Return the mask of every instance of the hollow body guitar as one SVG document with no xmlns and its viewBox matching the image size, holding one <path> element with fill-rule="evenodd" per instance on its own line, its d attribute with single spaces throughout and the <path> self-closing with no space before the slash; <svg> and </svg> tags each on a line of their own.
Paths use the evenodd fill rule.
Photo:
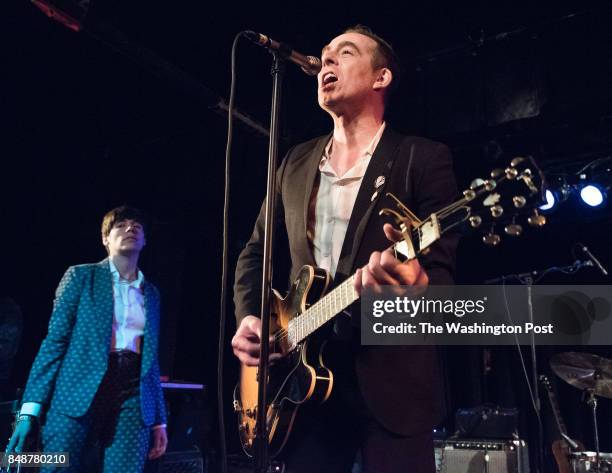
<svg viewBox="0 0 612 473">
<path fill-rule="evenodd" d="M 325 342 L 319 335 L 320 329 L 359 298 L 354 288 L 354 276 L 349 277 L 326 294 L 331 284 L 331 277 L 325 270 L 304 265 L 284 298 L 274 290 L 270 306 L 270 328 L 274 341 L 272 351 L 284 356 L 269 367 L 269 377 L 266 383 L 268 402 L 266 428 L 270 457 L 276 456 L 286 444 L 300 406 L 309 401 L 323 402 L 330 397 L 334 381 L 333 374 L 325 365 L 323 355 Z M 519 215 L 534 207 L 527 204 L 541 202 L 541 173 L 531 158 L 515 158 L 506 169 L 495 169 L 488 180 L 476 179 L 459 200 L 421 221 L 393 195 L 386 194 L 396 202 L 397 210 L 383 209 L 380 213 L 394 217 L 404 239 L 391 246 L 397 257 L 403 260 L 409 260 L 427 252 L 429 248 L 443 233 L 467 221 L 472 228 L 487 228 L 483 241 L 490 245 L 497 245 L 501 237 L 494 232 L 494 226 L 510 218 L 512 222 L 504 227 L 505 233 L 511 236 L 520 236 L 523 228 L 515 221 Z M 238 416 L 240 441 L 245 453 L 250 456 L 254 454 L 259 383 L 258 368 L 242 365 L 239 382 L 234 392 L 234 409 Z M 546 219 L 535 211 L 527 220 L 531 226 L 538 227 L 544 225 Z"/>
<path fill-rule="evenodd" d="M 291 349 L 288 331 L 292 321 L 298 314 L 302 314 L 324 295 L 331 282 L 331 277 L 325 270 L 306 265 L 300 271 L 287 296 L 283 298 L 274 290 L 271 302 L 271 327 L 275 340 L 271 352 L 283 353 L 286 355 L 269 367 L 268 393 L 269 407 L 268 411 L 269 449 L 272 456 L 280 451 L 288 438 L 299 406 L 308 400 L 323 402 L 329 398 L 333 385 L 333 373 L 325 367 L 322 354 L 325 342 L 315 337 L 311 337 Z M 240 381 L 237 387 L 242 406 L 249 406 L 244 411 L 243 420 L 239 426 L 241 437 L 245 451 L 250 454 L 253 447 L 258 389 L 258 367 L 250 367 L 243 365 L 241 368 Z"/>
</svg>

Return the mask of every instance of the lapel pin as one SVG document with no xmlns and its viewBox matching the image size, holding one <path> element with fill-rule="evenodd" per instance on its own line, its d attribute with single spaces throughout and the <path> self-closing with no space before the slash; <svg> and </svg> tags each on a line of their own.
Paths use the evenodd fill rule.
<svg viewBox="0 0 612 473">
<path fill-rule="evenodd" d="M 378 195 L 378 191 L 375 191 L 371 197 L 371 202 L 372 202 L 376 199 Z"/>
<path fill-rule="evenodd" d="M 377 189 L 381 187 L 385 182 L 385 176 L 381 175 L 377 177 L 374 184 L 375 189 Z"/>
</svg>

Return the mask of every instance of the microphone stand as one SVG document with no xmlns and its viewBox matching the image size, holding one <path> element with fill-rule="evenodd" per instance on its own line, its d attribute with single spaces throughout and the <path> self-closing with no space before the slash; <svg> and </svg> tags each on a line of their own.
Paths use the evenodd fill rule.
<svg viewBox="0 0 612 473">
<path fill-rule="evenodd" d="M 560 272 L 567 274 L 572 274 L 585 267 L 589 267 L 593 266 L 593 261 L 585 261 L 577 260 L 570 265 L 559 267 L 555 266 L 542 270 L 535 270 L 523 273 L 506 275 L 492 279 L 486 280 L 484 284 L 496 284 L 501 282 L 503 285 L 508 280 L 518 280 L 520 284 L 525 285 L 527 289 L 527 299 L 529 322 L 533 324 L 534 322 L 532 300 L 532 290 L 533 284 L 537 283 L 545 276 L 551 273 Z M 535 336 L 533 332 L 530 338 L 530 342 L 532 369 L 532 378 L 531 382 L 533 387 L 531 391 L 533 398 L 533 403 L 538 426 L 538 442 L 536 450 L 536 471 L 539 473 L 544 473 L 543 463 L 544 453 L 544 438 L 543 427 L 541 417 L 541 402 L 539 394 L 538 385 L 537 355 L 535 341 Z"/>
<path fill-rule="evenodd" d="M 262 322 L 261 331 L 260 357 L 258 371 L 258 400 L 256 416 L 256 453 L 254 467 L 255 473 L 267 473 L 269 465 L 268 450 L 267 403 L 267 385 L 269 365 L 270 302 L 272 278 L 273 237 L 276 197 L 276 176 L 279 132 L 278 128 L 279 122 L 282 80 L 284 73 L 284 58 L 275 51 L 270 51 L 273 56 L 274 60 L 271 72 L 273 79 L 269 145 L 265 222 L 261 308 L 261 318 Z"/>
<path fill-rule="evenodd" d="M 597 399 L 595 396 L 593 389 L 589 389 L 584 392 L 588 396 L 587 401 L 588 406 L 591 408 L 593 422 L 594 436 L 595 447 L 596 449 L 595 473 L 600 473 L 600 448 L 598 431 L 597 412 Z M 601 379 L 600 375 L 597 371 L 595 375 L 596 380 Z"/>
</svg>

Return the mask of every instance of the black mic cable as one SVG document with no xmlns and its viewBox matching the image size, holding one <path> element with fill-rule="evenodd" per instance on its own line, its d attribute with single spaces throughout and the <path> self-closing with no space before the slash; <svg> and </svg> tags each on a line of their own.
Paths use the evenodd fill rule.
<svg viewBox="0 0 612 473">
<path fill-rule="evenodd" d="M 231 152 L 233 137 L 233 118 L 235 98 L 236 72 L 236 52 L 238 40 L 246 33 L 241 32 L 233 39 L 231 54 L 231 70 L 230 93 L 228 107 L 228 127 L 225 158 L 223 223 L 222 238 L 222 263 L 220 295 L 220 306 L 217 373 L 217 401 L 219 432 L 219 444 L 221 468 L 222 473 L 228 472 L 224 408 L 223 383 L 223 378 L 224 369 L 223 365 L 225 348 L 225 329 L 227 321 L 227 288 L 228 256 L 229 236 L 228 232 L 229 220 L 229 204 L 230 188 Z"/>
<path fill-rule="evenodd" d="M 228 469 L 227 460 L 227 449 L 225 435 L 224 397 L 223 392 L 224 354 L 226 347 L 225 343 L 227 318 L 227 289 L 228 257 L 229 236 L 228 232 L 229 220 L 229 210 L 231 155 L 233 136 L 233 122 L 236 81 L 236 52 L 238 40 L 243 36 L 260 45 L 274 51 L 278 51 L 282 57 L 300 66 L 307 75 L 315 75 L 321 70 L 321 62 L 318 57 L 301 55 L 286 44 L 277 42 L 266 36 L 250 31 L 244 31 L 237 34 L 234 39 L 231 52 L 231 72 L 230 93 L 228 107 L 228 127 L 225 158 L 225 169 L 224 180 L 225 184 L 223 218 L 222 266 L 221 277 L 218 355 L 217 372 L 217 401 L 220 443 L 219 444 L 221 467 L 222 473 L 227 473 Z"/>
</svg>

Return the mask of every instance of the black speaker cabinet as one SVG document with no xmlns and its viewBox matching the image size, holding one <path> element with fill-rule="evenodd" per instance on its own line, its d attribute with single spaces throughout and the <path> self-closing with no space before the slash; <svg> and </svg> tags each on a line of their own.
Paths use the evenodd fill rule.
<svg viewBox="0 0 612 473">
<path fill-rule="evenodd" d="M 168 414 L 168 445 L 166 453 L 160 459 L 146 462 L 144 473 L 204 473 L 215 471 L 209 466 L 211 433 L 213 421 L 206 395 L 205 387 L 200 384 L 172 381 L 162 383 Z"/>
<path fill-rule="evenodd" d="M 162 458 L 159 464 L 157 472 L 160 473 L 205 473 L 203 457 L 200 451 L 196 449 L 197 450 L 179 451 L 167 452 Z"/>
<path fill-rule="evenodd" d="M 523 440 L 508 440 L 492 441 L 463 439 L 453 441 L 449 440 L 436 442 L 436 473 L 529 473 L 529 463 L 527 446 Z"/>
</svg>

